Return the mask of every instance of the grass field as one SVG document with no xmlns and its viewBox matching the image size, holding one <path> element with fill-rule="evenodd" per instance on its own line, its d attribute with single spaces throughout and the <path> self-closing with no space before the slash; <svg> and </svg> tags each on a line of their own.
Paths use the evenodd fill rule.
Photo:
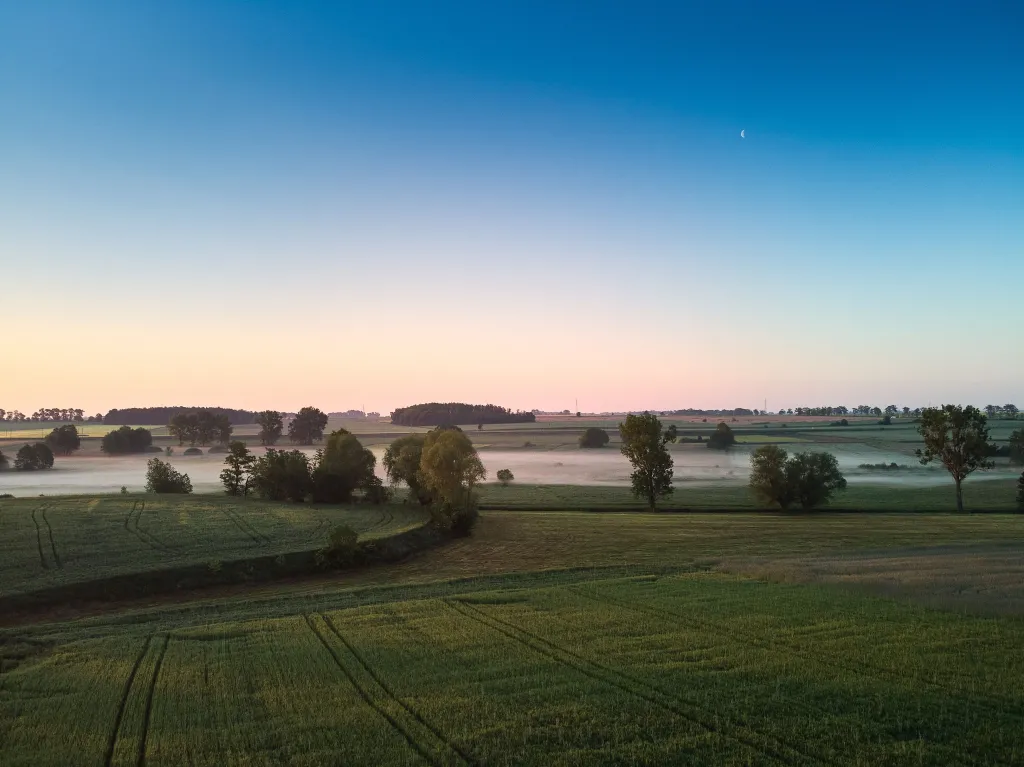
<svg viewBox="0 0 1024 767">
<path fill-rule="evenodd" d="M 1024 755 L 1024 675 L 1020 553 L 1024 547 L 1024 518 L 1014 516 L 844 515 L 810 517 L 505 512 L 485 514 L 475 535 L 399 565 L 186 603 L 4 630 L 0 635 L 7 671 L 0 676 L 0 754 L 6 764 L 772 764 L 1014 764 Z M 863 561 L 864 556 L 901 563 L 938 557 L 959 576 L 959 602 L 927 607 L 950 584 L 930 581 L 887 599 L 884 578 L 848 588 L 812 569 L 815 561 Z M 982 616 L 972 616 L 961 598 L 971 580 L 1002 599 Z M 993 584 L 991 557 L 1015 551 L 1018 569 L 1005 559 L 1002 585 Z M 753 577 L 752 568 L 771 563 L 777 575 Z"/>
<path fill-rule="evenodd" d="M 346 523 L 366 539 L 388 535 L 423 523 L 425 515 L 414 507 L 326 507 L 237 501 L 226 497 L 178 498 L 171 496 L 128 497 L 110 496 L 87 498 L 62 497 L 0 501 L 0 596 L 41 590 L 76 582 L 193 564 L 213 564 L 222 561 L 312 549 L 324 545 L 332 527 Z"/>
</svg>

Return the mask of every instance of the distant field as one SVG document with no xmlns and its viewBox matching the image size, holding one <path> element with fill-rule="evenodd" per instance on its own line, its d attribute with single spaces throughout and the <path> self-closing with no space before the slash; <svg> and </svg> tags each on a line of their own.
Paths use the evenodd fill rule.
<svg viewBox="0 0 1024 767">
<path fill-rule="evenodd" d="M 337 507 L 236 501 L 226 497 L 108 496 L 87 498 L 63 497 L 18 500 L 0 499 L 0 596 L 8 595 L 142 571 L 210 563 L 317 548 L 325 544 L 330 529 L 344 523 L 365 537 L 386 536 L 422 523 L 425 514 L 411 506 L 374 507 L 370 506 Z"/>
<path fill-rule="evenodd" d="M 1014 764 L 1024 749 L 1024 665 L 1020 661 L 1024 625 L 1013 611 L 1024 608 L 1020 571 L 1004 559 L 1000 583 L 990 579 L 992 557 L 1024 547 L 1024 517 L 886 516 L 785 517 L 781 516 L 486 513 L 475 535 L 395 566 L 198 602 L 0 631 L 0 649 L 8 669 L 0 678 L 0 747 L 5 765 L 126 764 L 576 764 Z M 860 562 L 867 556 L 900 563 L 916 580 L 897 600 L 872 596 L 886 576 L 842 588 L 843 572 L 821 575 L 820 562 Z M 958 609 L 983 587 L 987 617 L 974 617 Z M 915 557 L 952 569 L 945 581 L 912 564 Z M 955 611 L 917 605 L 948 593 Z M 742 573 L 758 566 L 773 574 L 753 577 Z"/>
</svg>

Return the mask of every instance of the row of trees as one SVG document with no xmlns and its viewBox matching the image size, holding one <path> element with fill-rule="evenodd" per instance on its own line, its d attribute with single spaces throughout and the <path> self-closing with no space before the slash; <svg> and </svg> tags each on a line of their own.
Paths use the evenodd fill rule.
<svg viewBox="0 0 1024 767">
<path fill-rule="evenodd" d="M 392 423 L 405 426 L 438 426 L 460 424 L 488 424 L 531 423 L 537 421 L 533 412 L 516 411 L 491 404 L 477 405 L 462 403 L 434 403 L 419 404 L 394 410 L 391 415 Z"/>
<path fill-rule="evenodd" d="M 802 407 L 778 410 L 778 415 L 817 416 L 844 416 L 848 415 L 881 417 L 885 415 L 892 417 L 921 417 L 925 408 L 898 407 L 894 405 L 887 405 L 884 409 L 876 406 L 860 405 L 850 408 L 844 406 Z M 1002 406 L 986 405 L 984 409 L 988 418 L 1003 417 L 1015 418 L 1019 412 L 1018 408 L 1012 404 L 1006 404 Z"/>
<path fill-rule="evenodd" d="M 176 415 L 206 410 L 211 411 L 217 415 L 227 416 L 229 422 L 233 425 L 244 425 L 254 423 L 255 412 L 230 408 L 214 407 L 181 406 L 151 407 L 112 409 L 103 417 L 103 423 L 113 425 L 149 425 L 169 423 Z"/>
<path fill-rule="evenodd" d="M 102 415 L 86 416 L 82 409 L 64 408 L 42 408 L 27 416 L 18 410 L 6 411 L 0 407 L 0 421 L 17 422 L 76 422 L 80 423 L 87 422 L 102 422 Z"/>
<path fill-rule="evenodd" d="M 230 442 L 233 428 L 228 415 L 223 412 L 219 413 L 209 408 L 202 408 L 192 411 L 180 412 L 173 415 L 168 424 L 168 430 L 171 435 L 179 439 L 179 446 L 187 442 L 193 446 L 197 444 L 204 446 L 214 443 L 226 445 Z"/>
</svg>

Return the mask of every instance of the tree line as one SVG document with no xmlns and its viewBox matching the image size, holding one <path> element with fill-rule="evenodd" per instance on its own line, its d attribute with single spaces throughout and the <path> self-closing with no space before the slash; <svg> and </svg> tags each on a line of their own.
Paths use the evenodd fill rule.
<svg viewBox="0 0 1024 767">
<path fill-rule="evenodd" d="M 477 405 L 462 403 L 435 403 L 419 404 L 397 409 L 390 414 L 392 423 L 405 426 L 439 426 L 461 424 L 490 424 L 531 423 L 536 421 L 536 415 L 531 412 L 517 411 L 491 404 Z"/>
<path fill-rule="evenodd" d="M 162 406 L 116 409 L 111 409 L 103 418 L 104 424 L 117 425 L 149 425 L 169 423 L 176 415 L 202 411 L 209 411 L 219 416 L 224 415 L 232 425 L 244 425 L 253 424 L 256 413 L 252 411 L 218 407 L 176 406 Z"/>
<path fill-rule="evenodd" d="M 103 418 L 101 414 L 86 416 L 82 409 L 72 408 L 42 408 L 27 416 L 19 410 L 6 410 L 0 407 L 0 421 L 9 422 L 28 422 L 97 423 L 102 422 Z"/>
</svg>

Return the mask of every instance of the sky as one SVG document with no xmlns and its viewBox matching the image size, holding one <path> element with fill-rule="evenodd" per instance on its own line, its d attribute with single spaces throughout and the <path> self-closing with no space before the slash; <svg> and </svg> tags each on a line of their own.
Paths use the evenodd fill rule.
<svg viewBox="0 0 1024 767">
<path fill-rule="evenodd" d="M 511 2 L 69 2 L 0 3 L 0 408 L 80 407 L 88 411 L 161 404 L 389 410 L 424 400 L 490 402 L 515 408 L 611 410 L 865 404 L 1024 403 L 1024 8 L 1011 2 Z"/>
</svg>

